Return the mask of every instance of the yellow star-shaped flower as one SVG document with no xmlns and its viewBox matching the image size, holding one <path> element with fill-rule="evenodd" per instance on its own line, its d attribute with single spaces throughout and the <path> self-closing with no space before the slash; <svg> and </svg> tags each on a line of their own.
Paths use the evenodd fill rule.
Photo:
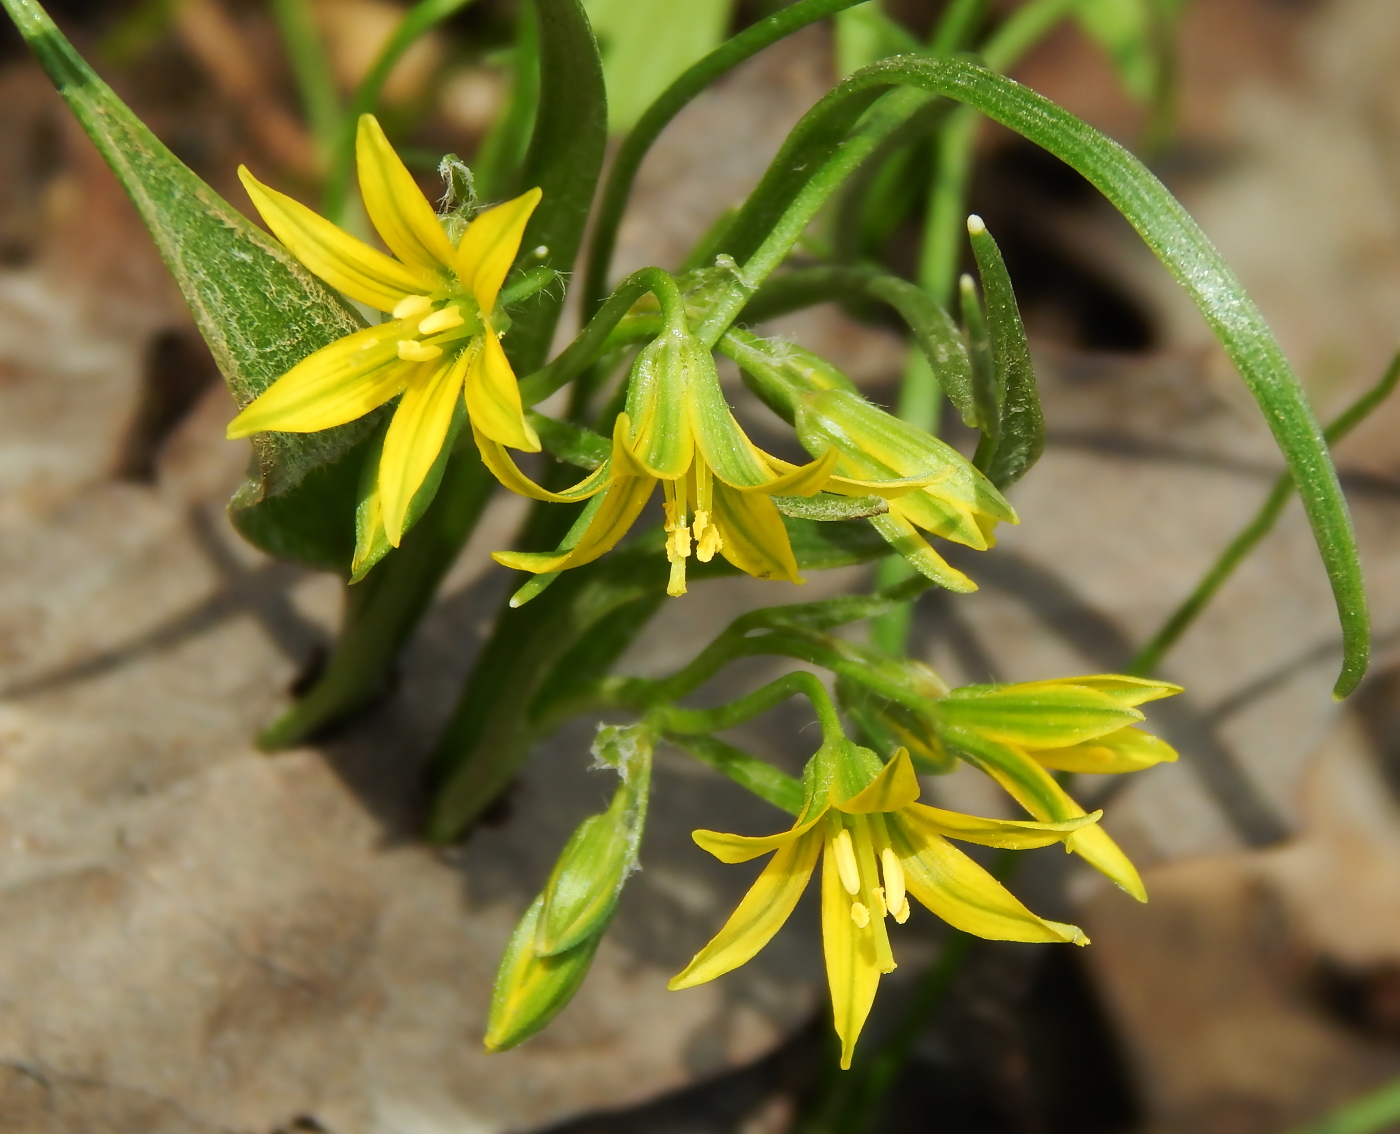
<svg viewBox="0 0 1400 1134">
<path fill-rule="evenodd" d="M 534 452 L 541 444 L 525 417 L 515 377 L 495 330 L 506 321 L 495 310 L 497 296 L 517 254 L 524 229 L 542 194 L 537 188 L 477 215 L 454 248 L 432 207 L 390 145 L 375 117 L 366 114 L 359 121 L 356 152 L 361 195 L 371 222 L 394 256 L 377 251 L 291 198 L 258 182 L 244 167 L 238 170 L 246 190 L 268 227 L 304 265 L 334 289 L 392 318 L 333 342 L 302 360 L 246 407 L 227 428 L 230 439 L 265 431 L 314 432 L 352 421 L 402 394 L 385 437 L 377 475 L 385 534 L 393 547 L 400 543 L 410 502 L 425 480 L 447 437 L 458 398 L 462 396 L 474 430 L 496 443 Z"/>
<path fill-rule="evenodd" d="M 789 832 L 755 838 L 702 830 L 694 832 L 695 842 L 725 863 L 741 863 L 770 852 L 776 852 L 721 931 L 668 986 L 678 990 L 707 982 L 746 963 L 764 947 L 789 917 L 821 858 L 823 945 L 836 1029 L 842 1043 L 841 1067 L 849 1068 L 855 1044 L 874 999 L 880 976 L 896 968 L 884 920 L 907 921 L 910 896 L 954 927 L 977 936 L 997 940 L 1088 943 L 1078 927 L 1038 918 L 985 870 L 948 841 L 954 839 L 995 847 L 1027 849 L 1062 841 L 1097 821 L 1099 812 L 1056 824 L 980 818 L 918 804 L 919 786 L 908 752 L 901 748 L 882 769 L 875 754 L 849 743 L 834 759 L 812 761 L 817 773 L 808 775 L 805 809 Z"/>
</svg>

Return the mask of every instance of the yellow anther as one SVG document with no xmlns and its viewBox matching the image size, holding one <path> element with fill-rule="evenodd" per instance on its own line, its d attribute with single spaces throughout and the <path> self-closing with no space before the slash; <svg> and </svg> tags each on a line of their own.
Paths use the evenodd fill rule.
<svg viewBox="0 0 1400 1134">
<path fill-rule="evenodd" d="M 886 916 L 888 912 L 886 904 L 884 891 L 882 887 L 876 886 L 871 888 L 871 896 L 873 900 L 873 905 L 877 916 L 882 918 Z"/>
<path fill-rule="evenodd" d="M 833 841 L 832 847 L 840 879 L 847 893 L 853 896 L 860 892 L 860 882 L 859 871 L 850 833 L 848 829 L 842 828 Z"/>
<path fill-rule="evenodd" d="M 858 929 L 864 929 L 870 924 L 870 913 L 866 906 L 859 902 L 853 902 L 851 906 L 851 916 Z"/>
<path fill-rule="evenodd" d="M 723 548 L 723 541 L 716 525 L 711 521 L 707 512 L 702 510 L 697 510 L 694 517 L 693 532 L 697 542 L 696 557 L 701 562 L 708 562 Z"/>
<path fill-rule="evenodd" d="M 398 357 L 404 361 L 426 362 L 439 357 L 442 353 L 441 348 L 435 345 L 423 343 L 414 339 L 403 339 L 398 341 L 397 346 Z"/>
<path fill-rule="evenodd" d="M 906 895 L 905 877 L 901 862 L 892 848 L 887 846 L 881 850 L 880 858 L 888 906 L 898 922 L 902 923 L 908 915 L 908 905 Z M 904 916 L 900 918 L 899 913 L 902 908 Z"/>
<path fill-rule="evenodd" d="M 431 301 L 428 296 L 418 295 L 409 295 L 402 300 L 392 309 L 392 316 L 396 319 L 407 319 L 425 313 L 431 309 Z"/>
<path fill-rule="evenodd" d="M 462 325 L 466 321 L 457 305 L 449 305 L 424 317 L 418 325 L 419 334 L 429 335 Z"/>
<path fill-rule="evenodd" d="M 893 909 L 890 913 L 898 924 L 904 924 L 908 919 L 910 915 L 910 908 L 907 896 L 905 896 L 900 907 Z"/>
</svg>

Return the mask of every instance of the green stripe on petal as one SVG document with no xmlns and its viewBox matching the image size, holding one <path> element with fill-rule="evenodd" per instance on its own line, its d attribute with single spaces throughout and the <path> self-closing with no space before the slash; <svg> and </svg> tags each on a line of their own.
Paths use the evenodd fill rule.
<svg viewBox="0 0 1400 1134">
<path fill-rule="evenodd" d="M 893 847 L 900 858 L 908 894 L 954 928 L 985 939 L 1045 943 L 1060 942 L 1089 943 L 1078 928 L 1038 918 L 987 871 L 937 833 L 915 829 L 903 822 L 902 817 L 892 817 L 888 822 Z"/>
<path fill-rule="evenodd" d="M 665 330 L 641 350 L 629 374 L 626 408 L 631 430 L 629 438 L 631 452 L 637 463 L 651 475 L 661 479 L 676 480 L 688 472 L 694 460 L 695 440 L 687 414 L 686 390 L 691 379 L 690 370 L 694 360 L 688 346 L 691 337 L 681 329 Z"/>
<path fill-rule="evenodd" d="M 389 312 L 408 295 L 430 293 L 440 284 L 431 273 L 419 273 L 364 243 L 290 197 L 263 185 L 242 165 L 238 175 L 266 225 L 299 261 L 333 288 L 358 301 L 383 312 Z"/>
<path fill-rule="evenodd" d="M 849 1070 L 855 1046 L 874 1000 L 881 974 L 872 927 L 869 923 L 862 929 L 857 927 L 852 917 L 852 899 L 841 882 L 835 853 L 829 851 L 823 855 L 822 878 L 822 926 L 823 948 L 833 1012 L 834 1025 L 842 1046 L 840 1066 Z M 873 910 L 870 915 L 872 921 L 877 915 Z"/>
<path fill-rule="evenodd" d="M 939 732 L 945 743 L 994 779 L 1038 821 L 1059 823 L 1075 819 L 1085 814 L 1083 808 L 1070 798 L 1047 771 L 1019 749 L 990 739 L 976 732 L 940 723 Z"/>
<path fill-rule="evenodd" d="M 693 337 L 689 343 L 689 370 L 686 390 L 687 410 L 696 445 L 717 479 L 734 488 L 766 487 L 775 478 L 755 447 L 736 421 L 724 397 L 711 352 Z"/>
<path fill-rule="evenodd" d="M 1049 683 L 1030 685 L 1015 684 L 987 689 L 966 687 L 954 690 L 933 708 L 940 720 L 956 727 L 973 730 L 997 742 L 1029 748 L 1059 748 L 1097 738 L 1144 719 L 1143 713 L 1117 699 L 1086 687 Z"/>
<path fill-rule="evenodd" d="M 720 931 L 667 986 L 673 990 L 691 987 L 710 981 L 744 964 L 755 956 L 772 938 L 791 914 L 810 878 L 822 845 L 821 834 L 809 832 L 778 850 Z"/>
<path fill-rule="evenodd" d="M 401 323 L 393 322 L 360 330 L 335 341 L 306 357 L 244 408 L 229 424 L 226 435 L 232 439 L 265 431 L 316 432 L 357 419 L 400 393 L 420 364 L 400 362 L 395 344 L 403 332 Z"/>
<path fill-rule="evenodd" d="M 535 188 L 512 200 L 484 211 L 471 221 L 459 244 L 455 259 L 459 278 L 464 286 L 471 290 L 484 317 L 491 314 L 501 286 L 516 258 L 525 228 L 542 195 L 541 189 Z"/>
<path fill-rule="evenodd" d="M 741 570 L 757 578 L 779 578 L 794 582 L 801 582 L 785 525 L 771 498 L 763 495 L 741 493 L 718 481 L 714 484 L 712 521 L 716 524 L 722 539 L 721 553 L 726 560 Z"/>
<path fill-rule="evenodd" d="M 900 820 L 913 829 L 924 829 L 940 836 L 997 848 L 1020 850 L 1033 849 L 1065 841 L 1072 833 L 1097 821 L 1103 813 L 1099 811 L 1060 823 L 1043 823 L 978 817 L 915 803 L 900 811 Z"/>
<path fill-rule="evenodd" d="M 1047 681 L 1022 683 L 1017 687 L 1026 688 L 1059 685 L 1087 688 L 1115 699 L 1126 705 L 1134 706 L 1182 693 L 1183 687 L 1172 683 L 1146 678 L 1115 674 L 1096 675 L 1064 678 Z"/>
<path fill-rule="evenodd" d="M 537 434 L 523 416 L 523 407 L 515 374 L 489 322 L 484 331 L 466 350 L 471 359 L 465 382 L 465 400 L 473 428 L 498 443 L 530 452 L 538 452 L 541 448 Z"/>
<path fill-rule="evenodd" d="M 378 471 L 378 485 L 384 530 L 390 545 L 397 547 L 401 540 L 410 503 L 437 460 L 448 433 L 470 359 L 465 353 L 431 370 L 426 380 L 413 383 L 405 390 L 385 435 Z"/>
<path fill-rule="evenodd" d="M 359 118 L 356 141 L 356 153 L 360 191 L 369 218 L 386 245 L 405 263 L 430 276 L 445 276 L 455 263 L 455 252 L 432 207 L 391 145 L 375 117 L 366 113 Z"/>
</svg>

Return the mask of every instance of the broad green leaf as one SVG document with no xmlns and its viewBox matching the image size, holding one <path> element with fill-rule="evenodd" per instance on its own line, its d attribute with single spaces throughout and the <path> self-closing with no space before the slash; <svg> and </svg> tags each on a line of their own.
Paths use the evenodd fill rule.
<svg viewBox="0 0 1400 1134">
<path fill-rule="evenodd" d="M 244 406 L 306 355 L 364 326 L 358 316 L 271 237 L 255 226 L 175 157 L 85 63 L 35 0 L 3 0 L 7 12 L 134 202 L 183 295 L 239 407 Z M 250 508 L 296 489 L 310 473 L 347 453 L 376 423 L 369 418 L 315 434 L 263 434 L 254 438 L 256 470 L 236 499 L 237 508 Z M 293 552 L 303 537 L 280 530 L 280 510 L 272 509 L 246 525 L 271 545 Z M 295 512 L 305 516 L 343 502 L 341 473 L 307 484 L 305 494 L 319 502 Z M 295 556 L 303 561 L 331 560 L 333 539 Z M 343 513 L 347 535 L 352 531 L 351 512 Z M 313 490 L 326 487 L 325 498 Z"/>
<path fill-rule="evenodd" d="M 625 727 L 601 726 L 592 748 L 596 763 L 614 768 L 622 778 L 608 811 L 587 818 L 576 830 L 559 857 L 544 890 L 544 906 L 536 933 L 535 952 L 542 957 L 566 952 L 607 927 L 627 876 L 637 868 L 638 854 L 647 811 L 654 739 L 646 724 Z"/>
<path fill-rule="evenodd" d="M 688 67 L 714 49 L 722 41 L 734 0 L 688 0 L 678 4 L 671 0 L 584 0 L 601 51 L 609 106 L 609 128 L 617 134 L 631 129 L 653 101 Z"/>
<path fill-rule="evenodd" d="M 1045 444 L 1044 424 L 1028 345 L 1012 285 L 999 249 L 980 218 L 969 218 L 968 230 L 984 294 L 992 362 L 995 369 L 999 416 L 991 454 L 983 468 L 994 485 L 1002 490 L 1014 483 L 1039 459 Z"/>
<path fill-rule="evenodd" d="M 514 931 L 501 962 L 494 987 L 485 1043 L 490 1051 L 504 1051 L 516 1046 L 539 1032 L 566 1006 L 586 976 L 603 932 L 586 939 L 567 952 L 549 957 L 537 956 L 533 947 L 545 900 L 542 893 L 529 907 Z"/>
</svg>

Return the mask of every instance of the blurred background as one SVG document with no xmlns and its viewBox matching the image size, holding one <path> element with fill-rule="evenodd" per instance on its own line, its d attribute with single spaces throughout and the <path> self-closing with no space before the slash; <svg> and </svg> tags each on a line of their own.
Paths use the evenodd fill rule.
<svg viewBox="0 0 1400 1134">
<path fill-rule="evenodd" d="M 480 1047 L 491 982 L 506 937 L 572 828 L 609 788 L 588 766 L 589 720 L 553 737 L 485 824 L 460 847 L 434 851 L 418 841 L 421 766 L 494 609 L 516 584 L 487 554 L 509 544 L 522 502 L 499 492 L 378 707 L 319 745 L 268 758 L 249 742 L 323 662 L 342 601 L 337 580 L 265 559 L 237 539 L 222 512 L 247 460 L 247 445 L 222 439 L 233 404 L 132 206 L 8 24 L 0 29 L 0 1130 L 22 1134 L 565 1134 L 765 1134 L 791 1130 L 1038 1134 L 1285 1134 L 1400 1076 L 1400 407 L 1383 407 L 1335 453 L 1358 527 L 1379 648 L 1370 678 L 1345 705 L 1329 697 L 1340 651 L 1327 582 L 1296 502 L 1162 667 L 1188 691 L 1148 716 L 1183 755 L 1104 794 L 1108 827 L 1142 867 L 1152 902 L 1140 907 L 1050 849 L 1035 852 L 1014 887 L 1039 913 L 1081 923 L 1095 942 L 1087 950 L 978 943 L 953 967 L 939 926 L 915 916 L 862 1044 L 888 1056 L 888 1075 L 854 1103 L 831 1061 L 815 911 L 805 907 L 756 964 L 704 988 L 671 994 L 664 983 L 716 929 L 752 872 L 713 863 L 687 837 L 695 825 L 764 833 L 776 813 L 676 755 L 662 756 L 642 865 L 581 994 L 547 1032 L 504 1056 Z M 1253 514 L 1282 466 L 1257 410 L 1191 305 L 1132 232 L 1071 170 L 999 129 L 985 128 L 977 146 L 970 202 L 1002 243 L 1031 334 L 1050 436 L 1046 456 L 1011 496 L 1024 521 L 991 554 L 955 558 L 983 587 L 973 597 L 925 595 L 910 648 L 953 681 L 1019 680 L 1121 669 Z M 1144 88 L 1083 21 L 1064 20 L 1012 72 L 1146 157 L 1219 245 L 1276 331 L 1325 422 L 1376 380 L 1400 342 L 1400 6 L 1392 0 L 1187 0 Z M 322 190 L 317 146 L 279 30 L 277 4 L 259 0 L 55 0 L 49 10 L 87 58 L 181 158 L 243 210 L 237 165 L 315 205 Z M 643 166 L 615 268 L 679 267 L 689 249 L 757 180 L 787 131 L 868 46 L 847 19 L 815 25 L 749 61 L 681 113 Z M 465 156 L 483 184 L 517 157 L 522 22 L 515 0 L 476 0 L 405 53 L 383 89 L 381 118 L 431 196 L 443 152 Z M 777 6 L 760 0 L 587 1 L 605 51 L 614 128 L 621 132 L 689 61 Z M 665 671 L 740 610 L 868 585 L 856 567 L 813 577 L 807 587 L 718 579 L 669 604 L 623 662 L 630 672 Z M 827 356 L 887 404 L 906 365 L 906 345 L 891 328 L 826 307 L 765 326 Z M 391 0 L 321 0 L 312 13 L 336 87 L 352 91 L 404 14 Z M 911 274 L 928 171 L 915 158 L 897 172 L 905 206 L 866 226 L 862 253 Z M 814 745 L 810 719 L 792 705 L 746 732 L 751 749 L 795 770 Z M 1008 815 L 989 783 L 957 773 L 926 785 L 947 806 Z M 939 0 L 890 0 L 883 11 L 912 36 L 927 37 Z M 728 374 L 736 405 L 759 442 L 782 431 Z M 725 678 L 735 689 L 764 674 L 758 662 Z"/>
</svg>

